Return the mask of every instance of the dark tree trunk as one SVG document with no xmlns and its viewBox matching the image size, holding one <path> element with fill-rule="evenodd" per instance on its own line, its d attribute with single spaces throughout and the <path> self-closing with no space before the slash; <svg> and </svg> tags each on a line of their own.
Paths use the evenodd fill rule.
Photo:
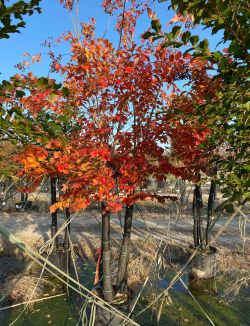
<svg viewBox="0 0 250 326">
<path fill-rule="evenodd" d="M 193 208 L 194 228 L 194 244 L 196 248 L 199 244 L 203 244 L 204 237 L 203 232 L 203 216 L 202 212 L 203 208 L 203 204 L 201 188 L 201 177 L 199 173 L 198 178 L 198 180 L 195 186 L 194 192 L 193 203 Z"/>
<path fill-rule="evenodd" d="M 198 223 L 196 207 L 197 206 L 196 189 L 194 189 L 193 194 L 193 221 L 194 219 L 193 228 L 193 233 L 194 247 L 198 247 L 199 243 L 198 230 Z"/>
<path fill-rule="evenodd" d="M 179 179 L 181 180 L 178 180 L 178 186 L 180 197 L 179 201 L 181 209 L 185 206 L 186 200 L 186 191 L 187 189 L 186 182 L 187 181 Z"/>
<path fill-rule="evenodd" d="M 51 176 L 50 180 L 51 186 L 51 204 L 55 204 L 57 202 L 56 183 L 56 178 Z M 51 237 L 53 238 L 57 231 L 57 211 L 56 211 L 52 213 L 51 214 L 51 219 L 52 217 L 51 224 Z M 55 241 L 57 247 L 58 244 L 58 239 L 56 237 Z"/>
<path fill-rule="evenodd" d="M 210 233 L 211 219 L 213 215 L 214 211 L 214 203 L 216 195 L 216 183 L 213 179 L 211 182 L 209 195 L 208 202 L 207 222 L 206 229 L 206 246 L 208 245 L 210 238 Z"/>
<path fill-rule="evenodd" d="M 111 302 L 113 299 L 113 287 L 111 275 L 111 258 L 110 237 L 110 213 L 104 211 L 106 206 L 105 203 L 102 203 L 102 230 L 101 251 L 101 256 L 102 260 L 101 265 L 101 273 L 102 279 L 101 283 L 103 290 L 104 301 Z"/>
<path fill-rule="evenodd" d="M 64 240 L 64 249 L 69 249 L 70 245 L 69 246 L 69 241 L 70 227 L 70 223 L 68 223 L 65 229 Z M 69 208 L 66 208 L 65 213 L 66 217 L 66 221 L 67 223 L 70 219 L 70 212 Z"/>
<path fill-rule="evenodd" d="M 21 192 L 21 203 L 22 207 L 25 207 L 25 205 L 28 199 L 28 193 Z"/>
<path fill-rule="evenodd" d="M 133 205 L 129 206 L 126 206 L 124 225 L 124 230 L 122 244 L 120 252 L 119 263 L 118 267 L 117 280 L 117 290 L 118 292 L 122 292 L 126 291 L 127 279 L 127 268 L 129 259 L 130 249 L 130 242 L 131 232 L 133 213 Z"/>
<path fill-rule="evenodd" d="M 70 266 L 71 257 L 70 250 L 70 244 L 69 240 L 70 230 L 70 223 L 66 226 L 65 230 L 64 237 L 63 249 L 64 247 L 63 258 L 63 270 L 67 273 L 68 273 Z M 69 208 L 66 208 L 65 213 L 65 219 L 67 223 L 70 219 L 70 212 Z"/>
<path fill-rule="evenodd" d="M 200 182 L 199 182 L 196 187 L 196 202 L 197 208 L 198 226 L 199 244 L 203 244 L 204 237 L 203 230 L 203 202 L 202 197 L 201 186 Z"/>
</svg>

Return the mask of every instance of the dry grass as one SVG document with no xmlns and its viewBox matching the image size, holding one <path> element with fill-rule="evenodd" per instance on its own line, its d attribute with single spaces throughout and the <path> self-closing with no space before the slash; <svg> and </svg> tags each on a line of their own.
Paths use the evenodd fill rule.
<svg viewBox="0 0 250 326">
<path fill-rule="evenodd" d="M 238 251 L 233 251 L 224 247 L 219 249 L 217 260 L 218 268 L 222 273 L 222 279 L 225 275 L 227 281 L 227 277 L 229 274 L 230 278 L 226 285 L 225 296 L 229 294 L 234 296 L 238 295 L 242 287 L 248 287 L 250 283 L 250 247 L 244 255 Z"/>
<path fill-rule="evenodd" d="M 173 242 L 165 245 L 161 248 L 163 257 L 164 257 L 167 267 L 173 266 L 178 269 L 179 268 L 187 262 L 191 254 L 190 254 L 188 246 L 187 248 L 180 245 L 179 243 L 177 244 Z"/>
<path fill-rule="evenodd" d="M 6 238 L 0 237 L 0 254 L 4 256 L 8 256 L 12 257 L 23 258 L 23 253 L 14 245 L 9 242 Z"/>
<path fill-rule="evenodd" d="M 48 201 L 42 200 L 38 200 L 40 201 L 36 201 L 34 204 L 34 208 L 37 212 L 42 213 L 49 213 L 49 211 L 50 203 Z"/>
<path fill-rule="evenodd" d="M 3 285 L 1 290 L 1 294 L 5 296 L 8 301 L 17 303 L 18 302 L 24 302 L 36 299 L 41 298 L 44 292 L 47 281 L 41 278 L 41 279 L 34 276 L 29 275 L 29 276 L 21 274 L 17 276 L 9 278 L 6 281 Z"/>
<path fill-rule="evenodd" d="M 217 261 L 220 272 L 221 271 L 225 273 L 230 273 L 233 271 L 249 271 L 250 274 L 250 259 L 249 261 L 250 253 L 250 248 L 248 249 L 249 253 L 246 252 L 244 256 L 240 251 L 233 251 L 227 248 L 223 247 L 219 248 L 218 252 Z"/>
<path fill-rule="evenodd" d="M 154 242 L 150 241 L 140 240 L 139 239 L 131 241 L 130 252 L 130 257 L 128 267 L 128 285 L 132 288 L 139 284 L 143 283 L 148 276 L 151 270 L 152 264 L 155 260 L 156 256 L 157 247 Z M 112 259 L 114 263 L 112 267 L 114 279 L 116 277 L 120 252 L 120 244 L 117 240 L 113 240 L 111 246 L 112 244 Z"/>
<path fill-rule="evenodd" d="M 152 265 L 156 258 L 157 245 L 154 242 L 150 241 L 141 240 L 137 239 L 131 241 L 130 257 L 128 267 L 128 283 L 131 288 L 139 284 L 143 283 L 148 276 L 150 272 Z M 98 239 L 87 237 L 86 236 L 80 240 L 79 240 L 77 252 L 76 253 L 82 258 L 90 260 L 96 260 L 97 256 L 96 257 L 97 250 L 100 246 L 100 240 Z M 112 257 L 113 264 L 112 265 L 113 274 L 114 280 L 117 273 L 121 242 L 120 242 L 115 239 L 113 239 L 111 243 Z"/>
<path fill-rule="evenodd" d="M 32 230 L 23 230 L 14 234 L 16 236 L 28 246 L 33 249 L 35 250 L 39 248 L 44 242 L 42 237 L 40 233 L 35 232 Z M 25 258 L 25 254 L 19 249 L 14 245 L 9 242 L 6 238 L 0 237 L 0 253 L 5 256 L 14 256 L 18 258 Z"/>
<path fill-rule="evenodd" d="M 148 241 L 138 240 L 134 240 L 131 245 L 131 255 L 130 260 L 128 266 L 128 282 L 129 286 L 133 287 L 144 282 L 151 272 L 153 271 L 152 266 L 156 259 L 157 246 L 154 242 Z"/>
<path fill-rule="evenodd" d="M 245 270 L 241 271 L 237 274 L 233 276 L 231 280 L 228 282 L 227 282 L 224 296 L 230 295 L 237 296 L 242 288 L 245 287 L 249 287 L 250 283 L 250 271 L 243 271 Z"/>
</svg>

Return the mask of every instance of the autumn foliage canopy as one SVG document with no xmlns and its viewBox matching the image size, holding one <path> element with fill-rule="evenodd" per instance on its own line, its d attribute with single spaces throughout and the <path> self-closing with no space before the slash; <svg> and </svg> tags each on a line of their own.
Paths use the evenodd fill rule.
<svg viewBox="0 0 250 326">
<path fill-rule="evenodd" d="M 139 16 L 147 14 L 152 20 L 156 17 L 146 2 L 142 4 L 133 1 L 124 8 L 124 1 L 104 1 L 103 5 L 107 13 L 117 16 L 117 29 L 120 39 L 118 47 L 105 38 L 96 38 L 95 33 L 95 19 L 86 24 L 82 24 L 81 35 L 66 34 L 63 42 L 68 42 L 71 48 L 70 59 L 66 62 L 54 59 L 51 64 L 61 82 L 57 83 L 54 79 L 37 77 L 31 73 L 14 76 L 9 84 L 1 90 L 0 102 L 8 108 L 18 107 L 32 124 L 33 132 L 28 143 L 15 158 L 22 166 L 18 176 L 27 179 L 25 192 L 34 189 L 41 181 L 44 176 L 58 177 L 63 183 L 63 193 L 57 203 L 53 205 L 52 210 L 70 208 L 75 211 L 86 207 L 92 202 L 106 202 L 106 209 L 113 212 L 120 210 L 123 204 L 130 205 L 141 199 L 158 197 L 143 191 L 150 176 L 163 181 L 168 174 L 194 181 L 198 171 L 207 169 L 208 156 L 212 154 L 202 146 L 210 136 L 210 131 L 206 124 L 189 119 L 189 114 L 193 111 L 196 104 L 204 101 L 208 93 L 215 97 L 215 91 L 219 86 L 219 82 L 213 84 L 207 72 L 208 62 L 168 47 L 163 48 L 161 40 L 153 42 L 151 37 L 146 41 L 135 42 L 134 35 Z M 181 91 L 184 84 L 189 91 Z M 15 114 L 11 119 L 15 121 Z"/>
</svg>

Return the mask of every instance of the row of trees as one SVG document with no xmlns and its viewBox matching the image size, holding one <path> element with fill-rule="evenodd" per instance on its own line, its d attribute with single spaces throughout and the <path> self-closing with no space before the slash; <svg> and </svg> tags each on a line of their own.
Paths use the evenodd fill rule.
<svg viewBox="0 0 250 326">
<path fill-rule="evenodd" d="M 32 73 L 14 76 L 8 81 L 3 81 L 0 87 L 1 128 L 2 138 L 23 145 L 14 158 L 20 166 L 18 176 L 24 181 L 27 192 L 36 188 L 45 176 L 51 179 L 51 189 L 52 237 L 57 232 L 57 210 L 65 210 L 68 219 L 70 212 L 86 208 L 93 202 L 100 203 L 102 219 L 102 240 L 100 272 L 104 299 L 111 303 L 116 292 L 126 292 L 127 267 L 134 205 L 138 200 L 155 198 L 161 200 L 176 199 L 170 196 L 162 197 L 137 190 L 144 188 L 149 176 L 163 181 L 168 174 L 194 182 L 194 238 L 196 246 L 209 244 L 208 234 L 203 236 L 201 226 L 202 206 L 200 174 L 204 173 L 212 179 L 208 211 L 207 228 L 209 232 L 213 211 L 216 183 L 221 182 L 231 200 L 240 200 L 247 195 L 248 184 L 244 177 L 248 171 L 245 136 L 248 128 L 242 112 L 246 109 L 247 73 L 248 53 L 241 44 L 237 47 L 238 35 L 228 33 L 228 26 L 207 9 L 211 4 L 204 1 L 183 2 L 172 1 L 172 7 L 177 13 L 170 23 L 174 25 L 170 33 L 163 32 L 160 22 L 150 8 L 150 2 L 124 1 L 110 1 L 102 3 L 107 12 L 116 16 L 120 41 L 117 49 L 109 40 L 95 37 L 95 21 L 82 25 L 81 35 L 67 34 L 63 39 L 71 46 L 71 56 L 66 64 L 54 58 L 51 64 L 61 83 L 48 77 L 36 77 Z M 111 273 L 110 234 L 110 214 L 119 211 L 125 209 L 123 238 L 121 246 L 116 288 L 114 293 Z M 223 40 L 231 42 L 229 48 L 221 52 L 210 52 L 206 40 L 199 41 L 198 37 L 191 35 L 190 27 L 194 23 L 201 23 L 214 28 L 213 33 L 222 28 L 225 32 Z M 134 38 L 137 21 L 146 11 L 151 21 L 151 28 L 142 35 L 147 41 L 138 44 Z M 239 10 L 239 15 L 233 16 L 241 28 L 243 14 Z M 62 184 L 60 197 L 56 195 L 56 180 Z M 65 2 L 67 9 L 72 10 L 73 3 Z M 188 86 L 184 93 L 179 84 Z M 211 69 L 216 70 L 216 75 L 208 74 Z M 228 16 L 228 10 L 223 14 Z"/>
</svg>

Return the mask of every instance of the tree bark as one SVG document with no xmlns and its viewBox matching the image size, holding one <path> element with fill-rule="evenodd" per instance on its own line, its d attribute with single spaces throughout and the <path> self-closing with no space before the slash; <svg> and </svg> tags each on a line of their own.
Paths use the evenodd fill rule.
<svg viewBox="0 0 250 326">
<path fill-rule="evenodd" d="M 193 232 L 194 242 L 194 246 L 196 247 L 203 244 L 204 237 L 203 232 L 203 216 L 202 212 L 203 208 L 203 204 L 201 188 L 201 177 L 199 173 L 197 183 L 196 182 L 195 187 L 193 195 L 193 211 L 194 225 Z"/>
<path fill-rule="evenodd" d="M 21 192 L 21 203 L 22 207 L 26 207 L 25 206 L 28 199 L 28 194 L 23 192 Z"/>
<path fill-rule="evenodd" d="M 70 245 L 69 246 L 69 241 L 70 227 L 70 223 L 68 223 L 65 229 L 64 240 L 64 249 L 69 249 Z M 69 208 L 66 208 L 65 213 L 66 217 L 66 221 L 67 223 L 70 219 L 70 212 Z"/>
<path fill-rule="evenodd" d="M 122 292 L 126 291 L 125 286 L 126 288 L 127 282 L 127 268 L 129 259 L 130 249 L 131 228 L 132 228 L 133 209 L 133 205 L 129 206 L 126 206 L 125 216 L 123 237 L 119 260 L 117 278 L 117 290 L 118 292 Z"/>
<path fill-rule="evenodd" d="M 204 236 L 203 231 L 203 202 L 201 189 L 200 176 L 199 177 L 199 181 L 196 186 L 196 204 L 198 223 L 198 228 L 199 244 L 203 245 Z"/>
<path fill-rule="evenodd" d="M 106 204 L 102 202 L 102 230 L 101 251 L 101 255 L 102 259 L 101 266 L 102 284 L 104 300 L 110 303 L 113 299 L 113 287 L 111 275 L 111 258 L 110 237 L 110 214 L 109 212 L 105 212 Z"/>
<path fill-rule="evenodd" d="M 52 177 L 51 175 L 50 179 L 51 187 L 51 203 L 52 205 L 56 203 L 57 202 L 56 189 L 56 177 Z M 51 213 L 51 237 L 53 238 L 57 231 L 57 211 Z M 55 240 L 56 246 L 58 245 L 58 240 L 57 236 Z"/>
<path fill-rule="evenodd" d="M 193 225 L 193 233 L 194 247 L 198 247 L 199 243 L 198 230 L 198 226 L 197 213 L 196 209 L 197 203 L 196 193 L 196 189 L 194 189 L 193 194 L 193 218 L 194 222 Z"/>
<path fill-rule="evenodd" d="M 208 203 L 207 221 L 206 230 L 206 246 L 207 246 L 210 240 L 210 233 L 211 219 L 213 215 L 214 211 L 214 204 L 216 193 L 216 183 L 213 179 L 211 182 L 209 194 Z"/>
<path fill-rule="evenodd" d="M 64 241 L 63 246 L 64 250 L 63 255 L 63 270 L 67 273 L 68 273 L 70 266 L 71 257 L 70 250 L 70 244 L 69 240 L 70 230 L 70 223 L 66 226 L 64 234 Z M 66 208 L 65 213 L 65 220 L 67 223 L 70 219 L 70 212 L 69 208 Z"/>
</svg>

